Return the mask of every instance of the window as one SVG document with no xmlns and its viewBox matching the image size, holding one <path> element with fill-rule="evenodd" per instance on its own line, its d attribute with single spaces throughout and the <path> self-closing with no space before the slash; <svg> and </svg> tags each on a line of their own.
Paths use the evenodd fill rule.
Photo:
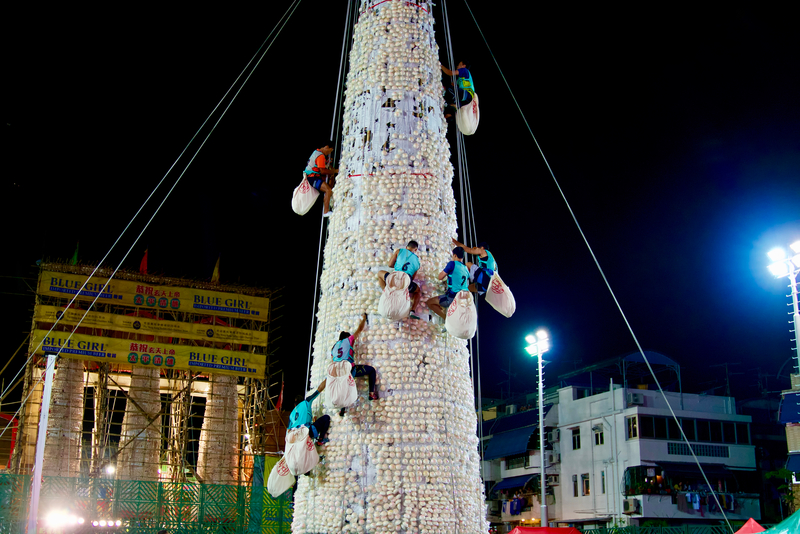
<svg viewBox="0 0 800 534">
<path fill-rule="evenodd" d="M 655 417 L 654 420 L 655 430 L 654 434 L 656 439 L 668 439 L 667 428 L 667 419 L 660 417 Z"/>
<path fill-rule="evenodd" d="M 581 477 L 582 495 L 586 496 L 590 495 L 590 486 L 589 475 L 588 473 L 586 474 L 582 474 Z"/>
<path fill-rule="evenodd" d="M 604 443 L 604 432 L 602 431 L 598 431 L 594 433 L 595 439 L 595 444 L 596 446 L 605 444 Z"/>
<path fill-rule="evenodd" d="M 696 420 L 697 434 L 697 441 L 710 441 L 710 432 L 709 421 L 703 420 Z"/>
<path fill-rule="evenodd" d="M 601 493 L 604 494 L 606 493 L 606 486 L 605 471 L 601 471 Z"/>
<path fill-rule="evenodd" d="M 683 430 L 686 435 L 686 438 L 690 441 L 696 441 L 695 422 L 693 419 L 681 419 L 681 423 Z"/>
<path fill-rule="evenodd" d="M 710 441 L 719 443 L 723 442 L 722 435 L 722 425 L 720 421 L 709 421 L 710 431 L 710 435 L 711 433 Z"/>
<path fill-rule="evenodd" d="M 576 450 L 581 448 L 580 436 L 580 428 L 574 428 L 576 429 L 572 429 L 572 446 L 573 450 Z"/>
<path fill-rule="evenodd" d="M 750 444 L 749 429 L 749 425 L 746 423 L 736 423 L 736 436 L 738 444 Z"/>
<path fill-rule="evenodd" d="M 579 496 L 578 491 L 578 484 L 577 475 L 572 475 L 574 497 L 578 497 Z"/>
<path fill-rule="evenodd" d="M 526 451 L 526 453 L 508 457 L 506 459 L 506 470 L 521 468 L 529 467 L 530 456 Z"/>
<path fill-rule="evenodd" d="M 641 438 L 655 438 L 654 420 L 653 416 L 646 416 L 642 415 L 644 416 L 640 416 L 639 424 L 640 428 L 639 429 L 640 433 L 639 434 Z"/>
<path fill-rule="evenodd" d="M 713 445 L 693 444 L 692 449 L 697 456 L 718 457 L 725 458 L 729 458 L 729 448 L 726 446 Z M 688 456 L 692 454 L 689 447 L 686 443 L 669 442 L 668 445 L 668 454 L 673 455 L 683 455 Z"/>
<path fill-rule="evenodd" d="M 722 422 L 723 430 L 723 441 L 726 443 L 736 443 L 735 428 L 735 424 L 731 422 Z"/>
<path fill-rule="evenodd" d="M 668 430 L 669 439 L 683 439 L 679 429 L 678 424 L 674 418 L 671 417 L 667 418 Z"/>
<path fill-rule="evenodd" d="M 627 432 L 627 439 L 633 439 L 638 437 L 638 431 L 637 418 L 635 415 L 626 418 Z"/>
</svg>

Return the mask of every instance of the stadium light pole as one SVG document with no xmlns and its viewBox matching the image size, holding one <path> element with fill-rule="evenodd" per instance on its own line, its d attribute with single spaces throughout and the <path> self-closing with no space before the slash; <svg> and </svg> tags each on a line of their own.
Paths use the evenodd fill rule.
<svg viewBox="0 0 800 534">
<path fill-rule="evenodd" d="M 800 308 L 798 304 L 798 297 L 797 276 L 800 271 L 800 240 L 789 245 L 793 253 L 790 257 L 784 248 L 775 248 L 768 252 L 768 257 L 774 262 L 768 266 L 771 273 L 778 278 L 788 277 L 790 284 L 793 312 L 793 321 L 795 337 L 795 373 L 800 372 L 800 339 L 798 336 L 800 332 Z"/>
<path fill-rule="evenodd" d="M 548 526 L 548 518 L 546 500 L 546 480 L 544 456 L 544 428 L 543 405 L 543 369 L 544 363 L 541 355 L 549 349 L 549 338 L 547 332 L 543 330 L 539 330 L 535 335 L 528 335 L 525 339 L 529 344 L 525 349 L 528 354 L 537 358 L 538 372 L 538 406 L 540 453 L 540 488 L 541 492 L 540 503 L 540 526 L 544 527 Z"/>
</svg>

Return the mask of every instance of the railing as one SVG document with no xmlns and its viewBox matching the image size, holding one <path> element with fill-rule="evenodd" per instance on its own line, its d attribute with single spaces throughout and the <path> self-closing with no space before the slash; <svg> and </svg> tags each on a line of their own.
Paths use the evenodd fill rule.
<svg viewBox="0 0 800 534">
<path fill-rule="evenodd" d="M 54 511 L 62 511 L 84 519 L 84 526 L 89 528 L 93 520 L 120 520 L 127 526 L 127 532 L 141 534 L 155 534 L 164 528 L 172 534 L 282 534 L 290 532 L 292 512 L 291 491 L 274 500 L 263 487 L 253 487 L 162 482 L 128 481 L 95 478 L 91 479 L 78 478 L 44 477 L 40 496 L 39 515 L 40 522 Z M 0 474 L 0 534 L 25 534 L 28 508 L 30 499 L 31 476 Z"/>
</svg>

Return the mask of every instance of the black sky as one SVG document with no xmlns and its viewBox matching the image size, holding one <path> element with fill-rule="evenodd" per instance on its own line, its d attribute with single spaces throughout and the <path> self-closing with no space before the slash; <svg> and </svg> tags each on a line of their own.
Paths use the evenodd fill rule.
<svg viewBox="0 0 800 534">
<path fill-rule="evenodd" d="M 470 2 L 476 18 L 642 346 L 678 360 L 690 388 L 716 378 L 707 365 L 738 361 L 737 397 L 754 395 L 757 368 L 774 376 L 792 354 L 784 285 L 766 272 L 766 250 L 800 239 L 800 112 L 795 32 L 788 14 L 773 6 L 668 9 L 532 4 L 523 13 L 492 2 Z M 99 261 L 272 29 L 289 2 L 280 1 L 258 9 L 224 6 L 157 9 L 105 7 L 102 14 L 81 7 L 9 17 L 4 38 L 7 95 L 4 126 L 3 221 L 7 242 L 3 276 L 32 276 L 37 258 L 70 258 L 79 240 L 81 261 Z M 303 382 L 314 291 L 319 209 L 301 218 L 290 210 L 290 196 L 309 153 L 330 133 L 346 3 L 306 1 L 300 6 L 124 264 L 134 270 L 147 247 L 151 272 L 207 279 L 219 254 L 223 281 L 283 288 L 280 352 L 287 364 L 289 387 L 299 389 Z M 481 125 L 466 144 L 479 239 L 488 241 L 518 305 L 514 318 L 505 319 L 485 305 L 480 312 L 480 350 L 484 396 L 498 393 L 499 366 L 516 366 L 515 391 L 533 388 L 535 363 L 522 351 L 525 335 L 540 325 L 549 328 L 554 344 L 547 380 L 561 372 L 637 349 L 463 1 L 447 3 L 455 55 L 468 58 L 481 102 Z M 14 352 L 29 327 L 33 297 L 23 281 L 4 277 L 4 360 Z M 148 206 L 109 257 L 118 263 L 154 209 Z M 443 25 L 436 25 L 442 60 L 446 62 Z M 184 157 L 167 179 L 172 184 L 188 160 Z M 788 387 L 788 381 L 772 381 L 770 389 Z M 15 372 L 23 360 L 19 355 L 9 367 Z"/>
</svg>

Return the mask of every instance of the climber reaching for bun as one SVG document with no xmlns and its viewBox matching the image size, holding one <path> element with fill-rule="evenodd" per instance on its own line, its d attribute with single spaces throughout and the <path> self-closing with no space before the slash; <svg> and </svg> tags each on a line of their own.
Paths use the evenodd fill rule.
<svg viewBox="0 0 800 534">
<path fill-rule="evenodd" d="M 355 341 L 363 330 L 367 320 L 367 316 L 364 312 L 361 322 L 353 335 L 346 331 L 342 331 L 339 336 L 339 340 L 334 345 L 331 350 L 331 354 L 334 362 L 347 361 L 351 363 L 352 367 L 352 374 L 353 378 L 367 376 L 369 385 L 369 400 L 377 400 L 378 396 L 375 390 L 376 373 L 374 367 L 367 365 L 356 365 L 354 361 L 355 345 Z M 340 415 L 344 415 L 345 408 L 341 408 Z"/>
<path fill-rule="evenodd" d="M 456 247 L 452 252 L 452 259 L 439 274 L 437 279 L 442 280 L 447 279 L 447 293 L 430 298 L 427 302 L 429 309 L 438 315 L 444 320 L 447 309 L 455 298 L 458 292 L 468 290 L 469 270 L 463 262 L 464 256 L 464 248 L 460 247 Z"/>
<path fill-rule="evenodd" d="M 412 298 L 412 302 L 410 312 L 410 316 L 415 319 L 419 319 L 415 314 L 415 310 L 420 301 L 421 295 L 418 285 L 413 280 L 414 276 L 420 267 L 420 261 L 416 253 L 419 244 L 415 241 L 411 240 L 404 249 L 397 249 L 393 254 L 388 265 L 396 271 L 404 272 L 409 276 L 410 280 L 408 291 Z M 386 287 L 386 279 L 391 272 L 383 270 L 378 272 L 378 283 L 383 291 Z"/>
<path fill-rule="evenodd" d="M 309 434 L 320 444 L 327 441 L 326 437 L 330 424 L 330 416 L 324 415 L 314 420 L 312 410 L 312 404 L 314 400 L 325 388 L 327 380 L 323 380 L 314 393 L 305 398 L 299 396 L 295 399 L 296 405 L 289 417 L 289 425 L 287 430 L 304 426 L 309 428 Z"/>
<path fill-rule="evenodd" d="M 440 65 L 441 69 L 446 75 L 451 77 L 456 76 L 456 84 L 457 90 L 455 91 L 449 85 L 446 89 L 447 94 L 445 96 L 446 101 L 453 107 L 457 108 L 469 104 L 475 95 L 474 86 L 470 71 L 467 63 L 462 61 L 457 64 L 455 71 Z"/>
<path fill-rule="evenodd" d="M 339 169 L 332 168 L 328 168 L 328 157 L 333 152 L 334 141 L 326 140 L 322 146 L 314 151 L 308 160 L 307 165 L 304 171 L 310 185 L 324 194 L 323 203 L 323 217 L 327 217 L 331 215 L 330 204 L 330 200 L 332 193 L 332 189 L 335 185 L 335 177 Z"/>
<path fill-rule="evenodd" d="M 465 252 L 477 256 L 477 265 L 468 264 L 470 272 L 470 280 L 469 291 L 483 295 L 488 287 L 492 276 L 497 270 L 497 265 L 491 253 L 486 242 L 479 243 L 477 247 L 469 247 L 453 239 L 452 241 L 455 246 L 463 248 Z"/>
</svg>

